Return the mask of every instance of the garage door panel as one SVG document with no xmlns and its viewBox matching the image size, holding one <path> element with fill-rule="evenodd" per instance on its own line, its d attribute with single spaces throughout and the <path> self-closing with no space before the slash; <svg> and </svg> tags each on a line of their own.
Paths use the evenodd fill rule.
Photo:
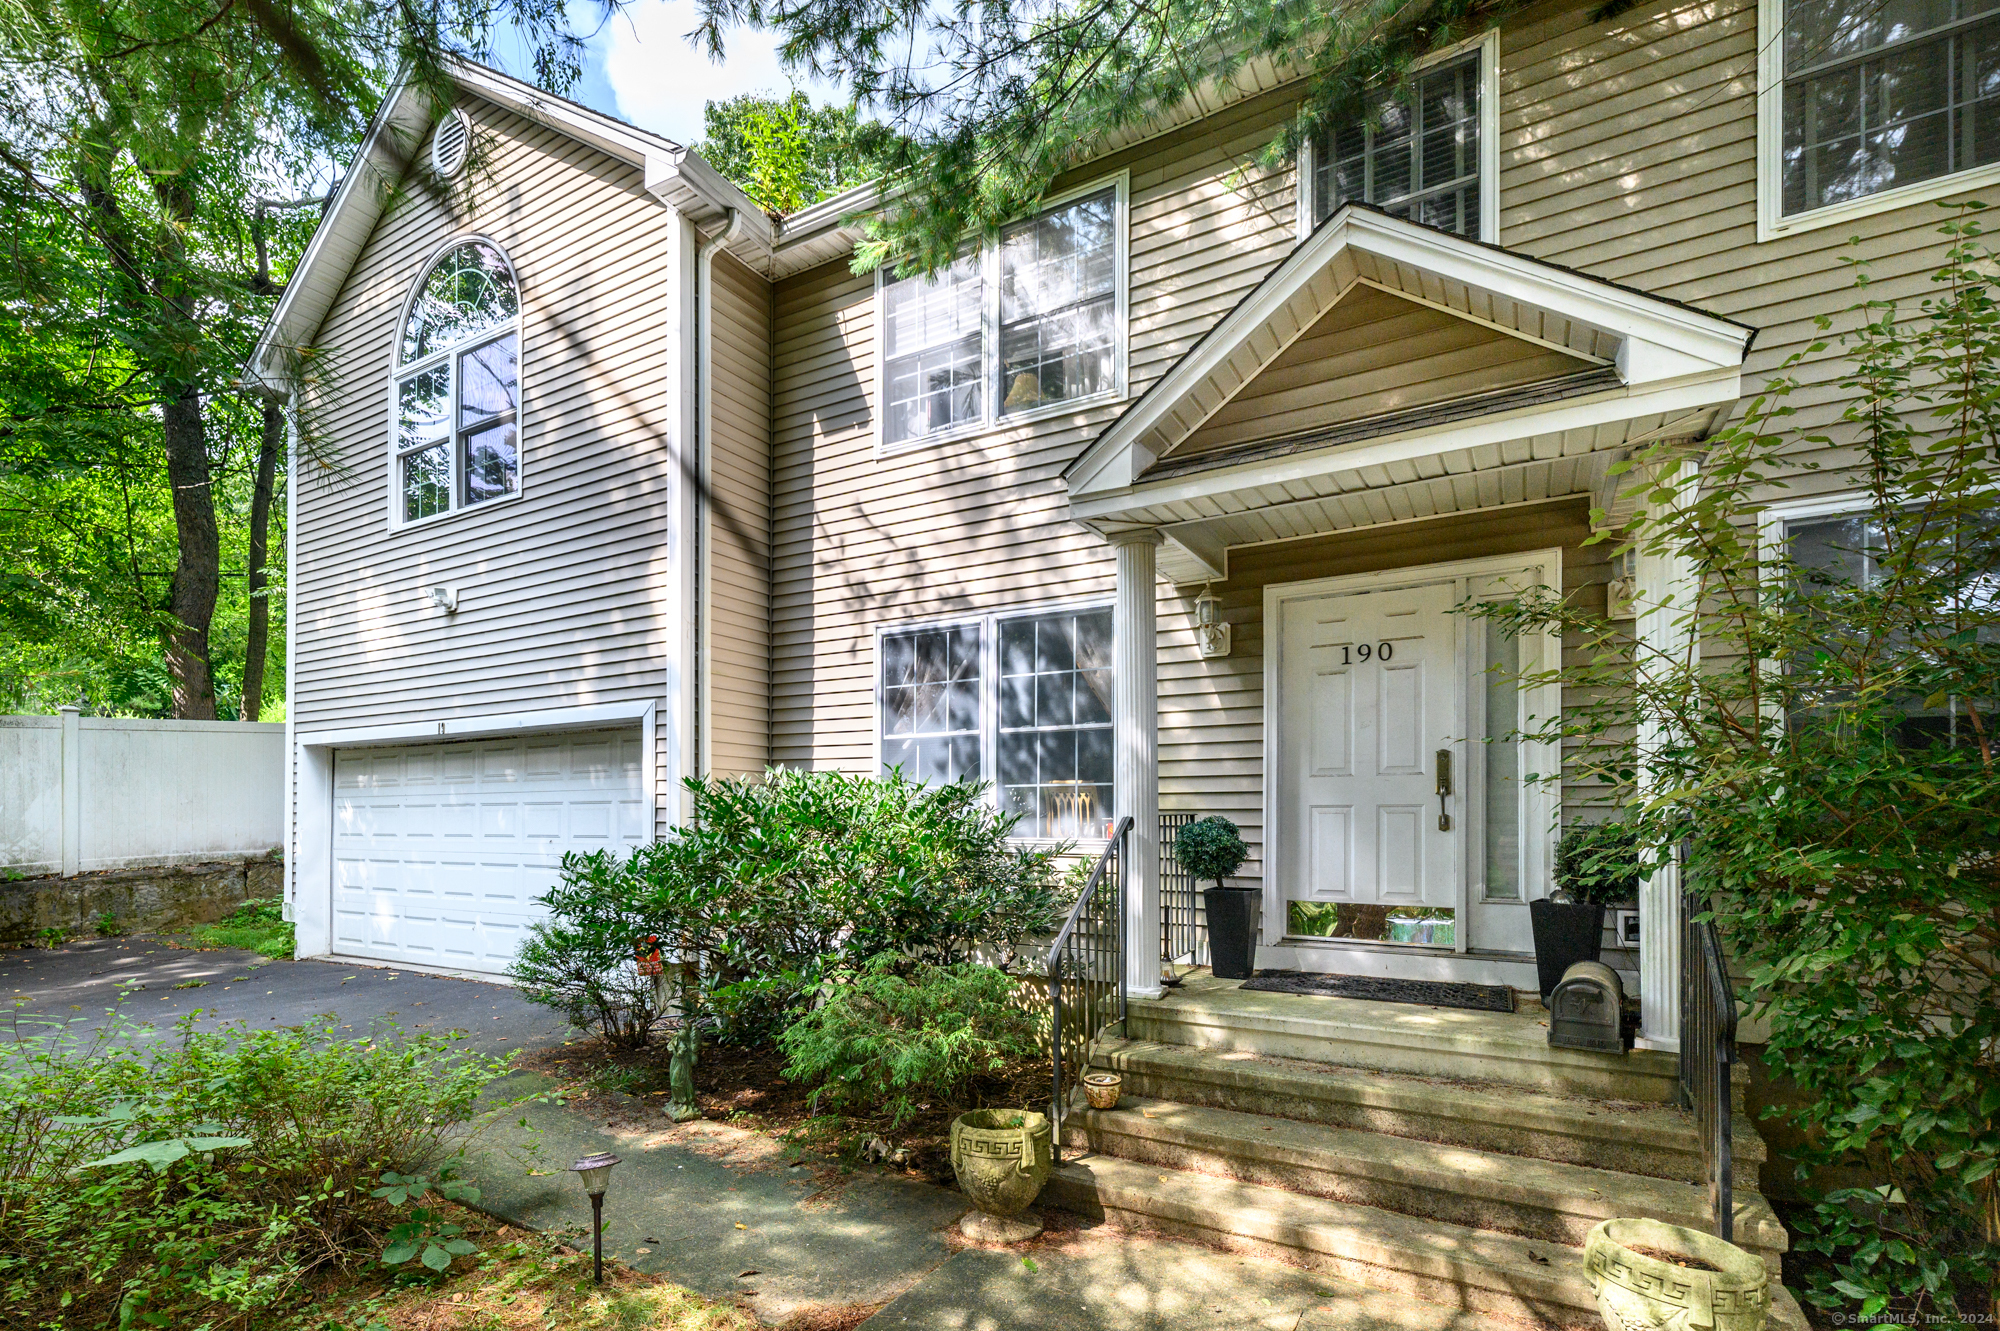
<svg viewBox="0 0 2000 1331">
<path fill-rule="evenodd" d="M 636 731 L 344 752 L 336 758 L 335 788 L 333 913 L 336 950 L 391 960 L 487 971 L 504 970 L 544 909 L 536 899 L 557 883 L 563 853 L 604 849 L 622 853 L 649 838 L 653 819 L 641 786 L 640 743 Z"/>
</svg>

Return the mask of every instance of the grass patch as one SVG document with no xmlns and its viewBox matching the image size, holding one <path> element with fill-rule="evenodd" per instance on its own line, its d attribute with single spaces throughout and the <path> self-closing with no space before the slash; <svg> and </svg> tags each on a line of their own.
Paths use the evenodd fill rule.
<svg viewBox="0 0 2000 1331">
<path fill-rule="evenodd" d="M 478 1256 L 459 1259 L 442 1274 L 397 1273 L 381 1268 L 332 1283 L 316 1292 L 312 1309 L 282 1321 L 280 1331 L 510 1331 L 556 1327 L 573 1331 L 753 1331 L 757 1320 L 737 1305 L 709 1301 L 677 1285 L 607 1260 L 603 1287 L 593 1286 L 591 1256 L 553 1236 L 511 1227 L 474 1210 L 447 1205 L 449 1214 L 483 1250 Z"/>
<path fill-rule="evenodd" d="M 282 904 L 277 898 L 262 898 L 245 902 L 229 915 L 214 924 L 196 927 L 192 932 L 193 939 L 203 948 L 234 948 L 254 951 L 273 959 L 289 959 L 295 954 L 295 926 L 281 918 Z"/>
</svg>

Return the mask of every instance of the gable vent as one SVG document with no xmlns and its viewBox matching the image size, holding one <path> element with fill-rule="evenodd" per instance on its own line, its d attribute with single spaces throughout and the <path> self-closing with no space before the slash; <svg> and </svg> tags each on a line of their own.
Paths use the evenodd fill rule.
<svg viewBox="0 0 2000 1331">
<path fill-rule="evenodd" d="M 431 168 L 439 179 L 450 179 L 461 170 L 467 159 L 470 140 L 470 123 L 461 111 L 453 109 L 439 122 L 432 137 L 430 153 Z"/>
</svg>

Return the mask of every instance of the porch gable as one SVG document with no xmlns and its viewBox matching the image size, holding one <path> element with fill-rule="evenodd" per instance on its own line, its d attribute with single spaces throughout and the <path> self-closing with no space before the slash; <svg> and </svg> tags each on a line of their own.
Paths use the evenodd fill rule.
<svg viewBox="0 0 2000 1331">
<path fill-rule="evenodd" d="M 1756 329 L 1688 306 L 1349 203 L 1330 216 L 1100 434 L 1065 471 L 1072 517 L 1102 532 L 1151 527 L 1168 542 L 1163 562 L 1176 579 L 1221 576 L 1229 546 L 1306 535 L 1379 521 L 1594 491 L 1617 450 L 1648 440 L 1702 437 L 1740 395 L 1740 367 Z"/>
</svg>

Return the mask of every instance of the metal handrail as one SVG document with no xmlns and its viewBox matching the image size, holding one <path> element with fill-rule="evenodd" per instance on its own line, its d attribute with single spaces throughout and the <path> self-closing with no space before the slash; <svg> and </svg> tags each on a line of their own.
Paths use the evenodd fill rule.
<svg viewBox="0 0 2000 1331">
<path fill-rule="evenodd" d="M 1200 911 L 1200 897 L 1195 880 L 1179 862 L 1176 846 L 1178 832 L 1197 818 L 1190 812 L 1164 812 L 1159 815 L 1161 930 L 1162 957 L 1170 969 L 1184 958 L 1192 967 L 1204 964 L 1205 934 Z"/>
<path fill-rule="evenodd" d="M 1682 1105 L 1693 1113 L 1701 1149 L 1710 1210 L 1717 1237 L 1733 1242 L 1733 1072 L 1738 1010 L 1720 938 L 1708 900 L 1690 886 L 1689 875 L 1692 847 L 1684 841 L 1677 850 L 1681 876 L 1681 1033 L 1679 1057 L 1679 1086 Z"/>
<path fill-rule="evenodd" d="M 1047 973 L 1051 1010 L 1052 1099 L 1050 1119 L 1055 1163 L 1061 1164 L 1063 1123 L 1068 1099 L 1064 1063 L 1064 1044 L 1075 1044 L 1079 1069 L 1087 1058 L 1089 1045 L 1112 1019 L 1107 1018 L 1111 993 L 1116 993 L 1116 1021 L 1126 1017 L 1125 930 L 1124 876 L 1129 857 L 1124 851 L 1134 820 L 1128 815 L 1116 825 L 1083 890 L 1048 952 Z M 1077 981 L 1078 998 L 1067 1021 L 1063 990 L 1066 971 Z M 1111 921 L 1108 947 L 1103 926 L 1107 918 Z M 1100 890 L 1108 879 L 1111 885 L 1108 893 Z M 1108 894 L 1109 916 L 1104 910 Z"/>
</svg>

